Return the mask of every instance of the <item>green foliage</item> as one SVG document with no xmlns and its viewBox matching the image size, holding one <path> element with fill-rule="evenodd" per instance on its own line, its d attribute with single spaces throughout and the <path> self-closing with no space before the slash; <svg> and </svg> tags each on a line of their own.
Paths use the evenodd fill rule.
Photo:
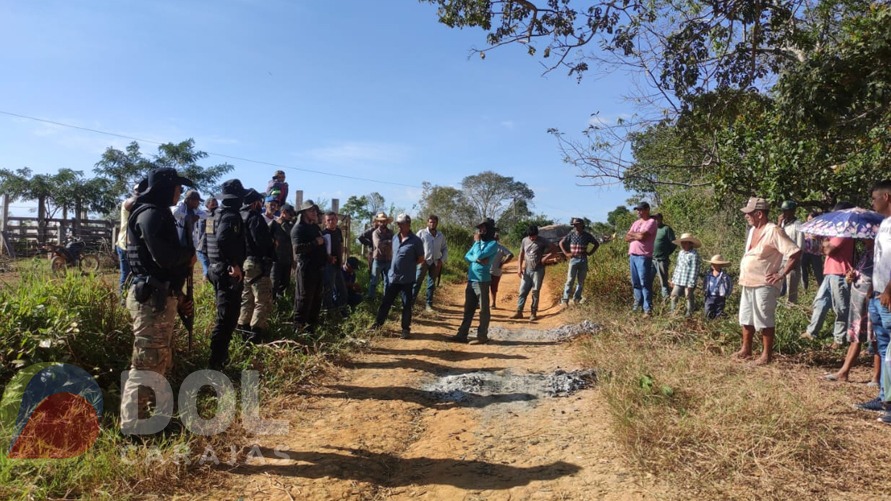
<svg viewBox="0 0 891 501">
<path fill-rule="evenodd" d="M 194 451 L 203 449 L 204 439 L 188 435 L 178 435 L 166 440 L 157 439 L 150 448 L 123 443 L 118 431 L 117 415 L 121 371 L 129 367 L 133 341 L 129 314 L 119 303 L 116 277 L 84 276 L 72 272 L 60 279 L 51 278 L 45 260 L 34 260 L 20 265 L 21 279 L 14 283 L 0 283 L 0 387 L 4 387 L 20 367 L 40 362 L 66 362 L 79 366 L 94 376 L 103 391 L 105 412 L 101 424 L 102 431 L 96 444 L 82 457 L 62 460 L 10 460 L 0 453 L 0 499 L 23 498 L 101 497 L 116 498 L 150 493 L 155 496 L 179 485 L 189 467 L 182 459 L 196 456 Z M 261 402 L 297 389 L 298 385 L 319 371 L 327 357 L 338 356 L 354 346 L 353 342 L 373 321 L 373 305 L 363 304 L 346 320 L 331 311 L 314 334 L 296 334 L 290 324 L 293 299 L 285 294 L 269 322 L 270 336 L 278 341 L 259 345 L 245 344 L 236 334 L 230 346 L 231 363 L 225 371 L 237 388 L 241 369 L 253 369 L 261 372 Z M 168 378 L 175 392 L 187 374 L 207 367 L 210 336 L 216 314 L 213 287 L 198 280 L 195 289 L 194 349 L 188 350 L 186 333 L 178 326 L 175 335 L 175 366 Z"/>
<path fill-rule="evenodd" d="M 451 278 L 460 279 L 465 279 L 468 268 L 468 263 L 464 260 L 464 256 L 473 243 L 473 229 L 466 226 L 460 226 L 453 224 L 441 224 L 439 228 L 445 236 L 449 254 L 449 258 L 445 266 L 443 273 L 443 279 Z"/>
<path fill-rule="evenodd" d="M 544 65 L 550 69 L 561 67 L 579 78 L 595 64 L 605 61 L 646 70 L 658 91 L 684 101 L 708 89 L 721 88 L 749 89 L 786 64 L 789 49 L 809 49 L 814 43 L 813 39 L 802 35 L 800 24 L 811 16 L 815 6 L 802 0 L 779 2 L 715 2 L 696 0 L 681 2 L 615 2 L 606 0 L 587 2 L 576 0 L 548 1 L 496 2 L 480 0 L 420 0 L 437 5 L 440 22 L 452 28 L 477 27 L 487 32 L 486 40 L 489 48 L 478 51 L 483 55 L 489 50 L 505 45 L 522 44 L 523 50 L 533 56 L 540 56 Z M 589 45 L 598 49 L 596 56 L 579 53 L 579 48 Z"/>
<path fill-rule="evenodd" d="M 109 193 L 109 184 L 107 180 L 98 178 L 85 179 L 82 171 L 64 168 L 53 174 L 33 174 L 29 168 L 22 168 L 15 171 L 0 168 L 0 191 L 9 194 L 12 200 L 20 199 L 35 200 L 40 204 L 39 211 L 47 217 L 54 218 L 62 208 L 71 210 L 84 209 L 101 213 L 107 207 L 115 205 L 115 198 Z"/>
<path fill-rule="evenodd" d="M 220 179 L 234 168 L 231 164 L 226 163 L 205 167 L 197 163 L 207 157 L 207 153 L 195 149 L 195 140 L 189 139 L 178 143 L 164 143 L 158 147 L 158 153 L 149 158 L 143 155 L 137 142 L 131 142 L 123 151 L 110 147 L 106 149 L 93 171 L 100 177 L 108 182 L 108 190 L 114 194 L 129 194 L 137 183 L 155 169 L 161 167 L 171 167 L 177 169 L 180 173 L 194 182 L 198 190 L 205 193 L 217 192 Z M 104 212 L 110 212 L 114 206 L 107 206 Z"/>
<path fill-rule="evenodd" d="M 624 230 L 626 231 L 637 217 L 634 212 L 630 211 L 626 206 L 621 205 L 607 214 L 607 222 L 613 229 L 613 231 L 619 231 Z"/>
<path fill-rule="evenodd" d="M 425 218 L 431 214 L 438 215 L 441 223 L 447 223 L 457 226 L 471 227 L 479 222 L 475 220 L 477 216 L 472 207 L 468 204 L 462 191 L 449 186 L 438 186 L 424 181 L 418 212 L 419 217 Z"/>
<path fill-rule="evenodd" d="M 532 225 L 540 227 L 547 226 L 555 224 L 553 220 L 542 215 L 529 218 L 523 219 L 513 224 L 505 234 L 504 227 L 500 227 L 502 239 L 505 245 L 518 246 L 522 240 L 526 235 L 528 227 Z"/>
<path fill-rule="evenodd" d="M 506 228 L 514 226 L 519 221 L 532 215 L 528 207 L 528 202 L 534 198 L 534 192 L 524 183 L 516 180 L 512 177 L 501 175 L 492 171 L 486 171 L 479 174 L 465 177 L 461 182 L 465 203 L 474 209 L 475 224 L 487 218 L 493 218 L 499 227 Z"/>
</svg>

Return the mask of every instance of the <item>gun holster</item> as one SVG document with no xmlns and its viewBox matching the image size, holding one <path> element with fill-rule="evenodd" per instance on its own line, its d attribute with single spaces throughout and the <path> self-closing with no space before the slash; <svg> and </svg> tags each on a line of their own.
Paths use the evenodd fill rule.
<svg viewBox="0 0 891 501">
<path fill-rule="evenodd" d="M 141 304 L 144 304 L 151 299 L 152 310 L 157 313 L 163 311 L 166 307 L 167 299 L 170 295 L 170 286 L 169 282 L 163 282 L 151 276 L 137 276 L 133 283 L 135 299 Z"/>
</svg>

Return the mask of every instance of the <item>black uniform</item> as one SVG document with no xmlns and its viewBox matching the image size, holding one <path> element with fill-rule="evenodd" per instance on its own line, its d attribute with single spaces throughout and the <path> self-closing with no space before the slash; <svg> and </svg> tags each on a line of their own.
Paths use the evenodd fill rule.
<svg viewBox="0 0 891 501">
<path fill-rule="evenodd" d="M 241 204 L 241 198 L 223 199 L 212 217 L 207 218 L 206 229 L 207 251 L 210 264 L 209 278 L 215 289 L 217 314 L 211 337 L 211 345 L 210 368 L 219 370 L 227 363 L 229 344 L 238 319 L 240 309 L 243 281 L 237 281 L 229 276 L 229 266 L 243 268 L 246 255 L 244 223 L 238 209 Z"/>
<path fill-rule="evenodd" d="M 293 220 L 287 221 L 274 221 L 269 224 L 273 239 L 276 243 L 275 250 L 276 260 L 272 267 L 272 288 L 274 296 L 279 298 L 290 285 L 290 279 L 294 261 L 291 234 L 294 224 Z"/>
<path fill-rule="evenodd" d="M 156 169 L 148 177 L 148 189 L 139 195 L 127 224 L 128 243 L 127 256 L 134 278 L 127 296 L 127 307 L 131 315 L 134 340 L 130 369 L 121 390 L 121 429 L 124 434 L 145 434 L 159 431 L 152 424 L 140 421 L 148 417 L 151 409 L 160 414 L 172 412 L 173 402 L 169 395 L 155 394 L 147 389 L 153 379 L 146 374 L 155 373 L 165 377 L 173 366 L 174 323 L 177 311 L 177 297 L 182 296 L 182 288 L 189 273 L 193 250 L 181 245 L 173 216 L 168 207 L 174 199 L 175 187 L 180 184 L 193 184 L 189 180 L 179 176 L 174 169 Z"/>
<path fill-rule="evenodd" d="M 317 239 L 323 236 L 321 229 L 317 224 L 304 223 L 301 216 L 300 221 L 293 228 L 291 234 L 294 252 L 297 263 L 295 298 L 295 324 L 297 329 L 306 328 L 313 330 L 318 323 L 321 309 L 324 268 L 327 262 L 327 252 L 324 244 L 319 245 Z"/>
</svg>

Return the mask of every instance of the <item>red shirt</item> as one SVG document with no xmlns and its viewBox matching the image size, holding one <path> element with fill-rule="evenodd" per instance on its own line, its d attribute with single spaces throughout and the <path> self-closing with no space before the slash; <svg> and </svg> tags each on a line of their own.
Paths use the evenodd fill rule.
<svg viewBox="0 0 891 501">
<path fill-rule="evenodd" d="M 834 251 L 826 256 L 823 269 L 824 275 L 844 275 L 853 268 L 854 239 L 850 238 L 833 237 L 829 239 L 830 246 L 836 247 Z"/>
</svg>

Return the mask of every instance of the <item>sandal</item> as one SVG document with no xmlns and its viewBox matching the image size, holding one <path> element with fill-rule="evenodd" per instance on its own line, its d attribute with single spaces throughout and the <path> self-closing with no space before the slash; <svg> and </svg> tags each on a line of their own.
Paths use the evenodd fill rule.
<svg viewBox="0 0 891 501">
<path fill-rule="evenodd" d="M 829 373 L 822 375 L 822 379 L 826 381 L 831 381 L 833 382 L 838 381 L 838 377 L 835 374 Z"/>
</svg>

